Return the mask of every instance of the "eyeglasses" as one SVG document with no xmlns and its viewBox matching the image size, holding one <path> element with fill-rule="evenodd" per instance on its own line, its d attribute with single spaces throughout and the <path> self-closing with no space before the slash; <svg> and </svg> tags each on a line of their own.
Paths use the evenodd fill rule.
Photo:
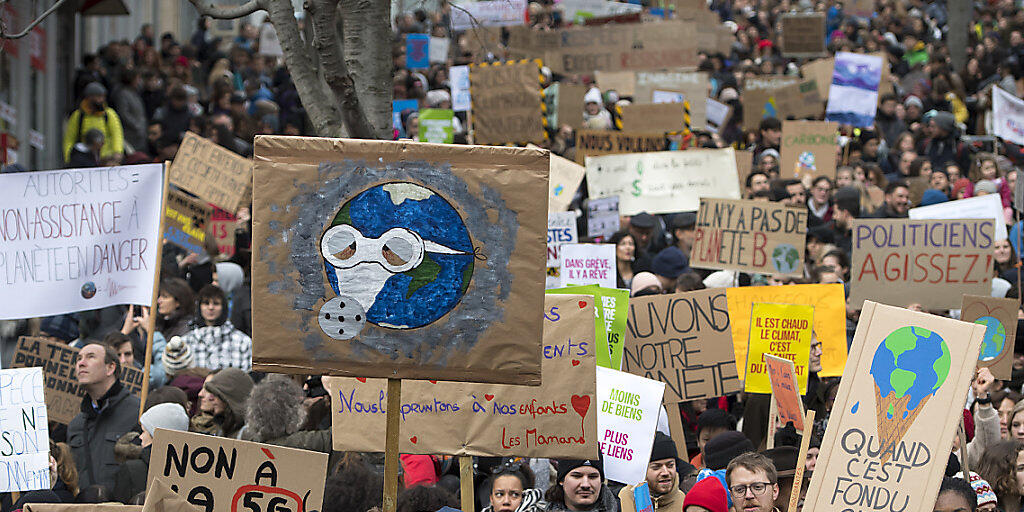
<svg viewBox="0 0 1024 512">
<path fill-rule="evenodd" d="M 734 496 L 745 496 L 748 489 L 756 496 L 763 495 L 767 489 L 769 485 L 772 485 L 772 482 L 755 482 L 747 485 L 740 485 L 732 486 L 730 489 Z"/>
</svg>

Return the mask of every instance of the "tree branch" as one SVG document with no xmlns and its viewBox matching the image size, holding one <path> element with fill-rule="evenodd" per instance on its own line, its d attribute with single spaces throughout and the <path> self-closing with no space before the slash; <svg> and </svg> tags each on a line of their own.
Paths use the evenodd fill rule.
<svg viewBox="0 0 1024 512">
<path fill-rule="evenodd" d="M 337 28 L 337 0 L 308 0 L 306 4 L 313 30 L 312 46 L 318 53 L 324 78 L 341 110 L 342 117 L 351 137 L 373 139 L 378 138 L 360 103 L 355 87 L 355 83 L 349 72 L 340 50 L 339 39 Z"/>
<path fill-rule="evenodd" d="M 241 5 L 233 6 L 218 6 L 209 0 L 189 0 L 201 15 L 207 16 L 217 19 L 233 19 L 246 16 L 260 10 L 266 10 L 265 0 L 250 0 Z"/>
<path fill-rule="evenodd" d="M 33 21 L 24 29 L 20 32 L 13 34 L 7 34 L 6 28 L 0 22 L 0 39 L 18 39 L 26 36 L 40 23 L 48 16 L 59 8 L 67 0 L 57 0 L 51 7 L 41 14 L 38 18 Z M 0 2 L 1 5 L 7 2 Z"/>
</svg>

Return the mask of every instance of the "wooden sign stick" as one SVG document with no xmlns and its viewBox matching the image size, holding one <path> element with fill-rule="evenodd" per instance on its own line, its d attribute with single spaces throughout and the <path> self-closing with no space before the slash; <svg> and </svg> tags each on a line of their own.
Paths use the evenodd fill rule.
<svg viewBox="0 0 1024 512">
<path fill-rule="evenodd" d="M 776 425 L 778 421 L 778 407 L 775 395 L 772 393 L 770 404 L 767 429 L 766 449 L 774 449 L 775 441 L 774 439 L 776 431 Z"/>
<path fill-rule="evenodd" d="M 472 511 L 476 509 L 475 505 L 473 469 L 473 456 L 459 456 L 460 470 L 460 497 L 461 509 L 464 511 Z"/>
<path fill-rule="evenodd" d="M 961 465 L 962 473 L 964 480 L 969 483 L 971 482 L 970 477 L 967 456 L 967 442 L 965 432 L 965 426 L 962 413 L 958 430 L 959 441 L 960 443 Z"/>
<path fill-rule="evenodd" d="M 153 340 L 158 312 L 157 301 L 159 295 L 160 273 L 160 263 L 162 259 L 162 251 L 163 243 L 157 243 L 155 255 L 155 265 L 149 317 L 149 323 L 145 326 L 146 332 L 146 343 L 143 380 L 140 395 L 140 402 L 139 417 L 143 413 L 148 394 L 151 366 L 151 362 L 153 355 Z M 168 186 L 169 165 L 165 162 L 163 166 L 162 179 L 162 191 L 159 221 L 158 241 L 162 240 L 165 227 L 165 216 Z"/>
<path fill-rule="evenodd" d="M 677 449 L 677 454 L 680 459 L 685 460 L 689 460 L 686 444 L 685 432 L 683 426 L 681 415 L 679 407 L 680 403 L 664 403 L 668 421 L 670 432 Z"/>
<path fill-rule="evenodd" d="M 385 444 L 385 458 L 383 500 L 383 512 L 396 512 L 397 506 L 399 454 L 399 441 L 401 397 L 401 379 L 388 378 L 387 383 L 387 402 Z"/>
<path fill-rule="evenodd" d="M 815 410 L 807 410 L 804 421 L 805 428 L 802 437 L 794 475 L 793 486 L 790 497 L 788 512 L 797 512 L 799 500 L 801 493 L 803 476 L 805 471 L 807 454 L 812 433 L 815 414 Z"/>
</svg>

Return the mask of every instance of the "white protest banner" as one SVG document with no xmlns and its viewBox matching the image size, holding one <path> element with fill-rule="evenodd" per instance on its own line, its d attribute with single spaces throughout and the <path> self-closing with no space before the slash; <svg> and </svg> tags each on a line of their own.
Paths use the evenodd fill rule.
<svg viewBox="0 0 1024 512">
<path fill-rule="evenodd" d="M 159 164 L 1 174 L 0 179 L 0 278 L 4 286 L 0 302 L 0 319 L 14 319 L 54 315 L 121 304 L 149 304 L 152 299 L 153 276 L 160 266 L 155 255 L 160 242 L 159 229 L 163 196 L 163 166 Z"/>
<path fill-rule="evenodd" d="M 469 65 L 467 65 L 449 67 L 449 74 L 451 86 L 452 108 L 455 112 L 462 112 L 469 111 L 471 107 L 471 100 L 469 74 Z"/>
<path fill-rule="evenodd" d="M 685 100 L 685 95 L 679 92 L 659 90 L 652 90 L 652 103 L 656 104 L 665 103 L 683 103 Z"/>
<path fill-rule="evenodd" d="M 609 288 L 616 288 L 617 274 L 616 259 L 615 255 L 616 247 L 610 244 L 563 244 L 560 249 L 559 257 L 560 261 L 560 286 L 597 284 L 602 287 Z"/>
<path fill-rule="evenodd" d="M 525 20 L 527 0 L 488 0 L 473 2 L 458 2 L 458 8 L 451 9 L 452 30 L 457 31 L 462 31 L 479 26 L 487 27 L 494 26 L 511 26 L 524 24 Z"/>
<path fill-rule="evenodd" d="M 605 238 L 610 237 L 620 229 L 619 205 L 618 196 L 598 198 L 591 198 L 587 203 L 587 237 L 594 238 L 600 237 Z"/>
<path fill-rule="evenodd" d="M 835 57 L 835 62 L 826 110 L 826 120 L 859 127 L 871 127 L 875 117 L 883 65 L 883 59 L 877 56 L 842 52 L 838 52 Z"/>
<path fill-rule="evenodd" d="M 560 286 L 560 265 L 559 250 L 562 245 L 568 243 L 578 243 L 578 237 L 576 221 L 574 212 L 549 212 L 548 216 L 546 288 L 555 288 Z"/>
<path fill-rule="evenodd" d="M 908 215 L 910 219 L 918 220 L 925 219 L 992 219 L 995 224 L 995 240 L 1004 240 L 1008 237 L 1001 199 L 997 193 L 986 195 L 909 209 Z"/>
<path fill-rule="evenodd" d="M 0 450 L 0 492 L 26 491 L 50 488 L 47 410 L 44 399 L 44 386 L 41 368 L 17 368 L 0 370 L 0 425 L 3 441 Z"/>
<path fill-rule="evenodd" d="M 711 98 L 706 98 L 706 129 L 713 133 L 718 133 L 720 129 L 724 126 L 728 118 L 730 111 L 730 106 L 724 103 L 719 102 Z"/>
<path fill-rule="evenodd" d="M 442 63 L 446 62 L 449 54 L 450 43 L 450 39 L 446 37 L 437 37 L 431 36 L 429 40 L 429 50 L 428 54 L 430 63 Z"/>
<path fill-rule="evenodd" d="M 665 383 L 602 367 L 597 367 L 596 395 L 600 406 L 597 418 L 599 441 L 604 461 L 604 475 L 607 479 L 630 485 L 643 481 L 644 482 L 665 387 Z"/>
<path fill-rule="evenodd" d="M 670 151 L 599 156 L 586 158 L 587 177 L 589 197 L 601 197 L 618 196 L 620 215 L 634 215 L 643 211 L 650 213 L 670 213 L 686 211 L 696 211 L 700 205 L 699 197 L 740 199 L 739 179 L 737 175 L 735 154 L 732 148 L 718 149 L 693 149 L 685 151 Z"/>
<path fill-rule="evenodd" d="M 992 87 L 993 118 L 993 135 L 1018 145 L 1024 145 L 1024 101 L 998 87 Z"/>
</svg>

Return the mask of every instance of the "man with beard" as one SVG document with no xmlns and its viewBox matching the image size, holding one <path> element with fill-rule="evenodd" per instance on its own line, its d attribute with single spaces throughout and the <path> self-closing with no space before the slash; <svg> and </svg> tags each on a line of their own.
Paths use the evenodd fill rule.
<svg viewBox="0 0 1024 512">
<path fill-rule="evenodd" d="M 726 470 L 726 478 L 733 502 L 732 503 L 732 512 L 772 512 L 775 508 L 775 501 L 780 494 L 777 472 L 773 462 L 762 454 L 754 453 L 745 453 L 733 459 L 729 464 Z"/>
<path fill-rule="evenodd" d="M 679 476 L 677 470 L 677 450 L 674 442 L 671 437 L 661 432 L 656 432 L 653 445 L 650 461 L 647 468 L 646 480 L 655 509 L 660 512 L 682 512 L 682 506 L 685 495 L 679 488 Z M 622 489 L 618 494 L 623 512 L 633 512 L 638 509 L 634 499 L 634 492 L 638 485 L 630 485 Z"/>
<path fill-rule="evenodd" d="M 614 495 L 602 484 L 603 468 L 602 460 L 576 460 L 566 459 L 557 461 L 558 468 L 556 485 L 549 488 L 545 496 L 546 503 L 537 507 L 540 511 L 609 512 L 619 512 L 618 503 Z"/>
</svg>

